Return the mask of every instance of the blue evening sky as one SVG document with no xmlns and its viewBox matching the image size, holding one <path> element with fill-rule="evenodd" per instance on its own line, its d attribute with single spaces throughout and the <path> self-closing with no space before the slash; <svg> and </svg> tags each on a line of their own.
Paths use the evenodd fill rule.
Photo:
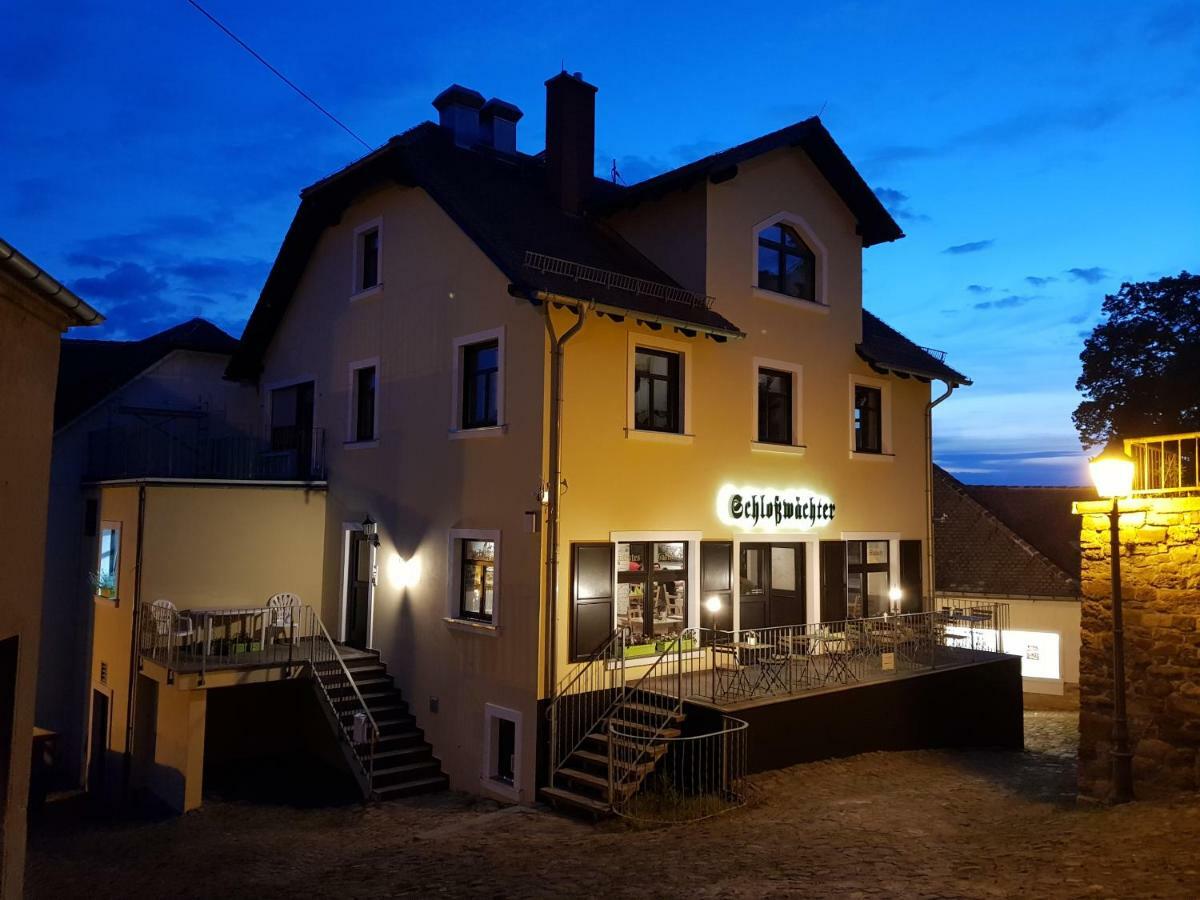
<svg viewBox="0 0 1200 900">
<path fill-rule="evenodd" d="M 519 145 L 535 153 L 544 141 L 544 80 L 565 65 L 598 86 L 597 169 L 606 173 L 613 159 L 629 183 L 819 112 L 827 126 L 909 235 L 865 253 L 865 305 L 920 343 L 948 350 L 950 362 L 975 380 L 936 411 L 935 456 L 965 481 L 1029 484 L 1079 483 L 1087 479 L 1071 420 L 1082 338 L 1096 322 L 1103 297 L 1126 280 L 1146 280 L 1200 266 L 1200 5 L 1193 0 L 1125 4 L 1088 2 L 932 3 L 646 3 L 360 4 L 207 0 L 209 10 L 373 145 L 429 117 L 433 95 L 454 81 L 520 105 Z M 108 314 L 107 337 L 136 337 L 199 314 L 239 334 L 305 186 L 361 154 L 363 148 L 306 104 L 182 0 L 80 3 L 13 5 L 0 36 L 0 234 Z"/>
</svg>

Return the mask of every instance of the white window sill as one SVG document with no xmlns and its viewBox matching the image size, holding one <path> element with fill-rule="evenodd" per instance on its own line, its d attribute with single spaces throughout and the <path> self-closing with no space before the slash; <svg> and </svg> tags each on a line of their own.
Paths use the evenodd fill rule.
<svg viewBox="0 0 1200 900">
<path fill-rule="evenodd" d="M 498 437 L 504 435 L 507 431 L 507 424 L 475 428 L 455 429 L 451 429 L 448 433 L 449 439 L 481 438 Z"/>
<path fill-rule="evenodd" d="M 632 428 L 626 428 L 626 437 L 630 439 L 661 443 L 689 445 L 693 443 L 694 435 L 666 432 L 662 432 Z"/>
<path fill-rule="evenodd" d="M 509 784 L 504 781 L 494 777 L 488 777 L 480 776 L 480 784 L 483 789 L 488 792 L 511 802 L 520 802 L 522 798 L 520 789 L 514 785 Z"/>
<path fill-rule="evenodd" d="M 796 445 L 751 441 L 751 451 L 756 452 L 786 454 L 802 456 L 806 451 L 806 445 L 801 444 Z"/>
<path fill-rule="evenodd" d="M 479 621 L 450 617 L 444 617 L 443 621 L 450 629 L 492 637 L 497 637 L 499 633 L 499 626 Z"/>
<path fill-rule="evenodd" d="M 752 295 L 757 298 L 785 304 L 793 308 L 804 310 L 825 315 L 829 314 L 830 308 L 827 304 L 811 301 L 754 286 L 752 286 Z"/>
<path fill-rule="evenodd" d="M 343 443 L 343 448 L 348 450 L 378 448 L 380 441 L 377 439 L 365 441 L 348 441 Z"/>
<path fill-rule="evenodd" d="M 372 287 L 352 294 L 349 298 L 350 302 L 356 302 L 376 295 L 382 293 L 384 285 L 380 282 Z"/>
<path fill-rule="evenodd" d="M 878 462 L 892 462 L 896 455 L 892 453 L 858 452 L 850 450 L 849 455 L 850 460 L 860 460 Z"/>
</svg>

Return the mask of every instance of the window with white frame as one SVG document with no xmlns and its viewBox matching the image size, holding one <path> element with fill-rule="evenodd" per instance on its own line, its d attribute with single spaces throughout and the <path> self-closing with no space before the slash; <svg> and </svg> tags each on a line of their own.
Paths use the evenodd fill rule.
<svg viewBox="0 0 1200 900">
<path fill-rule="evenodd" d="M 447 616 L 448 620 L 493 627 L 498 623 L 499 605 L 499 562 L 500 532 L 496 530 L 478 530 L 452 529 L 450 536 L 449 552 L 451 569 Z"/>
<path fill-rule="evenodd" d="M 350 366 L 348 443 L 370 443 L 378 440 L 378 362 L 373 360 L 351 364 Z"/>
<path fill-rule="evenodd" d="M 519 711 L 488 703 L 485 707 L 484 738 L 484 755 L 482 771 L 482 780 L 489 789 L 514 799 L 519 799 L 521 787 L 522 736 L 521 732 L 522 716 Z"/>
<path fill-rule="evenodd" d="M 851 375 L 850 392 L 850 448 L 852 456 L 860 458 L 883 458 L 892 456 L 891 401 L 890 385 L 884 380 Z"/>
<path fill-rule="evenodd" d="M 668 440 L 690 439 L 691 413 L 691 383 L 690 348 L 687 344 L 632 332 L 629 336 L 628 367 L 627 435 Z"/>
<path fill-rule="evenodd" d="M 451 430 L 453 436 L 467 436 L 471 434 L 495 434 L 504 428 L 504 334 L 502 328 L 459 338 L 455 340 L 452 372 L 453 384 Z"/>
<path fill-rule="evenodd" d="M 95 577 L 95 595 L 107 599 L 114 599 L 118 598 L 121 531 L 121 524 L 112 522 L 103 522 L 100 529 L 96 576 Z"/>
<path fill-rule="evenodd" d="M 754 403 L 753 442 L 763 448 L 803 448 L 802 410 L 802 367 L 788 362 L 756 358 L 754 362 Z"/>
<path fill-rule="evenodd" d="M 380 218 L 357 227 L 354 234 L 354 275 L 352 295 L 357 295 L 373 291 L 381 286 L 382 224 Z"/>
</svg>

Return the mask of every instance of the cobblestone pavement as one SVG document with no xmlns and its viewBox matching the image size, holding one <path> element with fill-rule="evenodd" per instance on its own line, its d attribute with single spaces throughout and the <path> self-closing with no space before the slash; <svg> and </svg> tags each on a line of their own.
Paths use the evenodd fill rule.
<svg viewBox="0 0 1200 900">
<path fill-rule="evenodd" d="M 28 887 L 32 897 L 241 897 L 461 895 L 505 896 L 724 897 L 798 896 L 817 897 L 1200 897 L 1200 794 L 1170 802 L 1140 802 L 1117 809 L 1075 804 L 1073 789 L 1076 717 L 1069 712 L 1026 713 L 1027 753 L 937 752 L 877 753 L 795 767 L 754 777 L 755 798 L 747 808 L 697 825 L 642 830 L 620 821 L 593 826 L 540 809 L 504 807 L 452 793 L 412 801 L 308 809 L 219 801 L 186 816 L 154 822 L 82 821 L 67 804 L 54 804 L 31 834 Z"/>
</svg>

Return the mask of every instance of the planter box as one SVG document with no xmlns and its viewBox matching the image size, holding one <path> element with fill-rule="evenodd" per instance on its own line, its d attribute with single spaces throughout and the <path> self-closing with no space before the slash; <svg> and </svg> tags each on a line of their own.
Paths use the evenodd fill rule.
<svg viewBox="0 0 1200 900">
<path fill-rule="evenodd" d="M 669 640 L 661 640 L 656 643 L 656 647 L 659 653 L 672 649 L 679 643 L 679 638 Z M 685 638 L 682 642 L 682 652 L 688 652 L 696 649 L 696 639 L 692 638 Z"/>
<path fill-rule="evenodd" d="M 626 659 L 650 657 L 657 655 L 658 651 L 657 645 L 652 643 L 627 646 L 624 649 L 624 656 Z"/>
</svg>

